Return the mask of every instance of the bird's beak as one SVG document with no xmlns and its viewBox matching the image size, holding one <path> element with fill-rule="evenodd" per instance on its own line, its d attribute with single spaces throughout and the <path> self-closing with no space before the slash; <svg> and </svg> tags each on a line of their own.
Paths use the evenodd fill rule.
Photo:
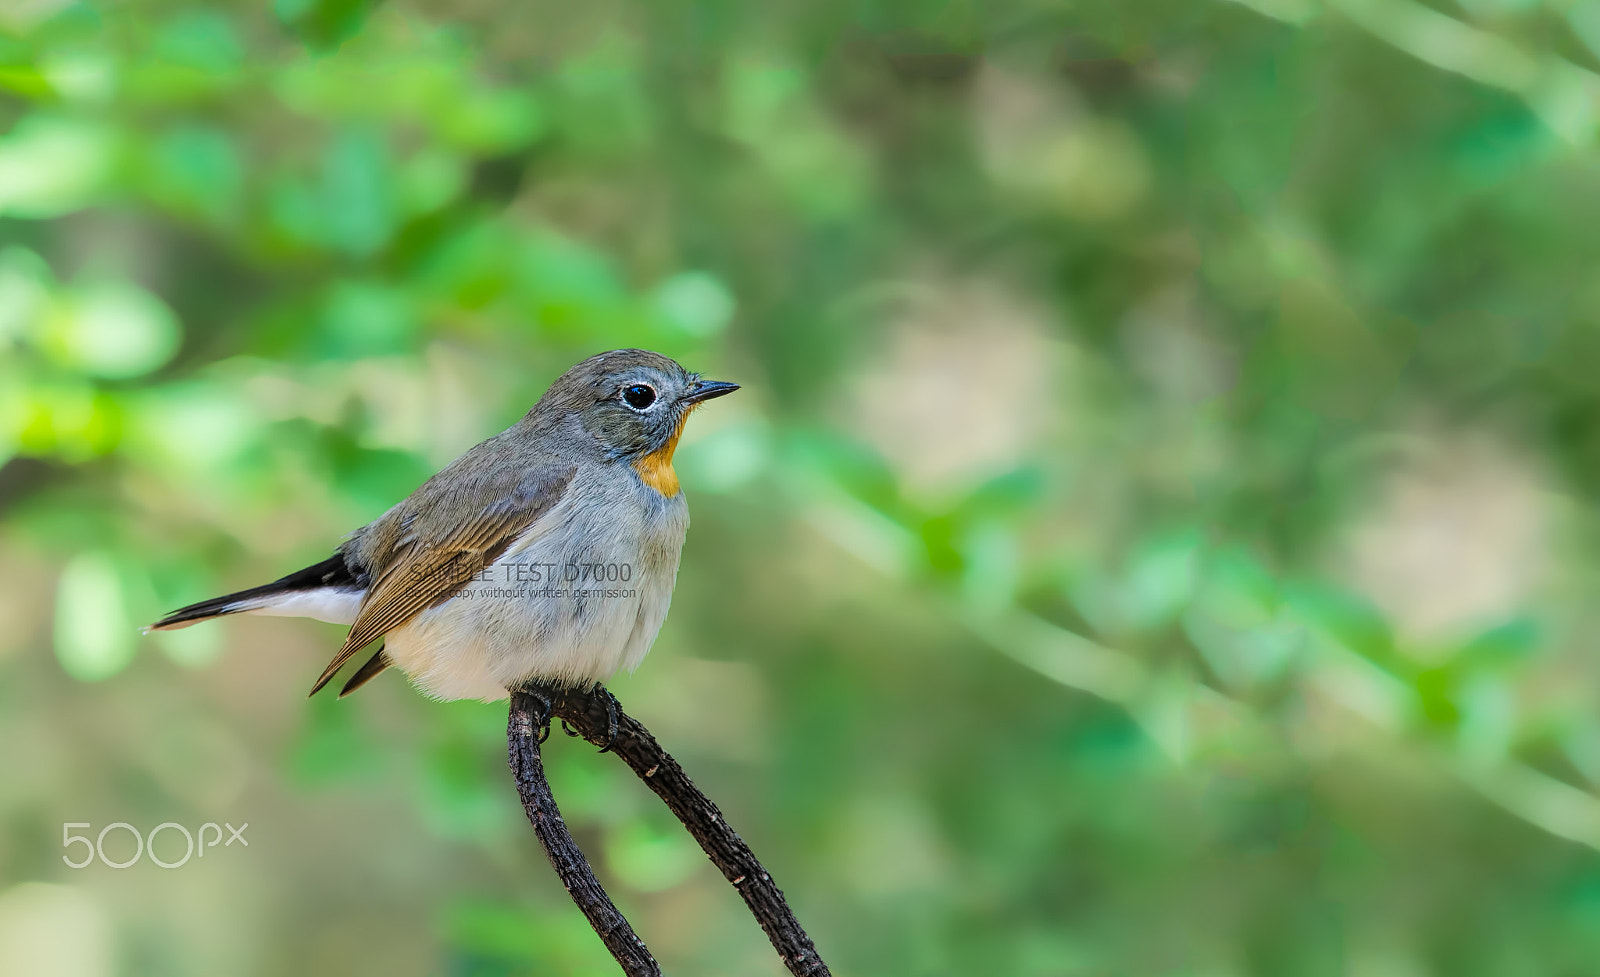
<svg viewBox="0 0 1600 977">
<path fill-rule="evenodd" d="M 740 388 L 738 384 L 718 381 L 697 381 L 681 398 L 683 402 L 690 404 L 696 404 L 734 392 Z"/>
</svg>

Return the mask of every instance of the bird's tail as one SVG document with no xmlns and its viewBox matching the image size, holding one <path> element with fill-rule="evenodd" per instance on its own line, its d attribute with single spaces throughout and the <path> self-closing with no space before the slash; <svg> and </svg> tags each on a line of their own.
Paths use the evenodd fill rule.
<svg viewBox="0 0 1600 977">
<path fill-rule="evenodd" d="M 269 613 L 279 608 L 281 613 L 324 618 L 317 605 L 331 602 L 317 599 L 319 595 L 337 595 L 335 602 L 342 604 L 353 598 L 358 598 L 365 585 L 358 574 L 348 565 L 340 552 L 328 559 L 267 584 L 192 604 L 172 612 L 147 627 L 145 631 L 178 629 L 212 618 L 241 612 L 262 611 Z M 298 604 L 306 605 L 302 611 L 289 609 Z"/>
</svg>

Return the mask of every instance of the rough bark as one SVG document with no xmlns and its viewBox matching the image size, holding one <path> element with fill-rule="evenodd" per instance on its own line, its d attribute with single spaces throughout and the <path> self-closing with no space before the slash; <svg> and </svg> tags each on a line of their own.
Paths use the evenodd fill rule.
<svg viewBox="0 0 1600 977">
<path fill-rule="evenodd" d="M 644 725 L 623 713 L 616 699 L 600 685 L 588 690 L 537 686 L 529 690 L 551 706 L 551 715 L 569 725 L 573 734 L 616 754 L 663 800 L 730 883 L 735 887 L 790 972 L 798 977 L 831 977 L 830 971 L 790 909 L 783 894 L 741 837 L 729 826 L 717 806 L 695 786 L 676 761 L 662 749 Z"/>
<path fill-rule="evenodd" d="M 511 696 L 507 736 L 510 765 L 523 808 L 561 882 L 628 977 L 660 977 L 661 971 L 653 956 L 609 898 L 568 831 L 558 809 L 545 776 L 540 747 L 550 723 L 550 699 L 536 691 L 517 690 Z"/>
</svg>

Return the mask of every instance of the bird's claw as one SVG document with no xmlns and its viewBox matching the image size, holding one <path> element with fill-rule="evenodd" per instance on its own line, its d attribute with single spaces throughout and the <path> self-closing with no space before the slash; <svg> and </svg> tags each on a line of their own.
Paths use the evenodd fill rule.
<svg viewBox="0 0 1600 977">
<path fill-rule="evenodd" d="M 549 697 L 533 688 L 524 686 L 514 691 L 519 691 L 527 695 L 537 703 L 539 708 L 533 717 L 537 744 L 542 745 L 548 738 L 550 734 L 550 723 L 554 708 L 553 702 Z"/>
<path fill-rule="evenodd" d="M 620 705 L 616 697 L 601 685 L 597 684 L 595 688 L 595 693 L 603 697 L 607 710 L 607 734 L 605 744 L 601 746 L 598 752 L 603 753 L 609 752 L 615 747 L 619 733 L 619 717 Z"/>
</svg>

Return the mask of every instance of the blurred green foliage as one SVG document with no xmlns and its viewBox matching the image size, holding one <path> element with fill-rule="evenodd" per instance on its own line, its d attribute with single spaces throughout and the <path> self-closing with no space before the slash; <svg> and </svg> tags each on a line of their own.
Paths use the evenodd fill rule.
<svg viewBox="0 0 1600 977">
<path fill-rule="evenodd" d="M 1600 483 L 1600 7 L 1595 0 L 617 3 L 5 0 L 0 23 L 0 974 L 607 974 L 614 968 L 548 871 L 517 808 L 503 760 L 503 705 L 427 702 L 389 675 L 348 701 L 302 699 L 340 632 L 315 623 L 251 618 L 140 639 L 135 628 L 168 608 L 307 565 L 473 442 L 511 422 L 566 365 L 603 348 L 649 346 L 746 389 L 698 414 L 678 458 L 695 517 L 672 615 L 648 663 L 613 687 L 702 781 L 772 869 L 840 975 L 1579 975 L 1600 973 L 1600 662 L 1592 652 L 1600 537 L 1588 503 Z M 556 739 L 548 749 L 557 798 L 610 888 L 671 973 L 781 973 L 736 897 L 621 765 Z M 250 822 L 250 841 L 174 870 L 63 866 L 60 824 Z"/>
</svg>

